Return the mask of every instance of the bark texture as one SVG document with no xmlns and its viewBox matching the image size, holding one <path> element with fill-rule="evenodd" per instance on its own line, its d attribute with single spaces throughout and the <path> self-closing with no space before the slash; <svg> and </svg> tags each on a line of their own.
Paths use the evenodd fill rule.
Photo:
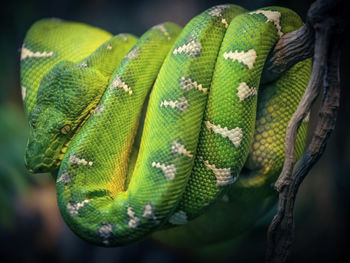
<svg viewBox="0 0 350 263">
<path fill-rule="evenodd" d="M 340 79 L 339 74 L 340 48 L 341 42 L 347 23 L 345 16 L 345 0 L 317 0 L 310 7 L 305 25 L 298 30 L 284 35 L 276 45 L 271 55 L 270 61 L 266 66 L 266 70 L 273 76 L 269 79 L 265 78 L 266 82 L 278 77 L 283 72 L 299 61 L 309 57 L 313 57 L 312 75 L 305 93 L 287 128 L 286 137 L 285 160 L 283 169 L 274 186 L 279 194 L 278 210 L 269 227 L 267 235 L 268 245 L 266 253 L 266 262 L 280 263 L 286 262 L 290 254 L 294 236 L 294 220 L 293 215 L 295 199 L 300 185 L 310 170 L 323 154 L 329 137 L 334 128 L 339 106 L 340 94 Z M 298 130 L 303 120 L 310 111 L 313 104 L 320 93 L 322 97 L 321 104 L 318 110 L 317 122 L 310 143 L 306 148 L 300 160 L 296 163 L 294 146 Z"/>
</svg>

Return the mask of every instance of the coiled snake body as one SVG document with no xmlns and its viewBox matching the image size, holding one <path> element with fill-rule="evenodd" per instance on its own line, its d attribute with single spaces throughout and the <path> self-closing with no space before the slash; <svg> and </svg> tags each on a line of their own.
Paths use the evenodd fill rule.
<svg viewBox="0 0 350 263">
<path fill-rule="evenodd" d="M 51 171 L 56 177 L 58 204 L 63 217 L 72 230 L 82 238 L 100 245 L 114 246 L 136 241 L 157 230 L 164 229 L 156 235 L 167 238 L 172 235 L 180 240 L 185 236 L 197 243 L 210 243 L 230 238 L 250 226 L 269 209 L 276 199 L 272 184 L 282 167 L 284 156 L 284 140 L 287 125 L 303 94 L 310 75 L 310 60 L 305 60 L 295 65 L 276 81 L 260 86 L 263 67 L 269 53 L 282 34 L 295 30 L 302 25 L 300 18 L 292 11 L 279 7 L 269 7 L 250 12 L 234 5 L 215 6 L 195 17 L 183 29 L 172 23 L 165 23 L 153 27 L 139 38 L 128 34 L 112 35 L 100 29 L 78 23 L 47 19 L 35 23 L 28 32 L 22 48 L 21 59 L 22 94 L 30 128 L 25 163 L 31 172 Z M 306 122 L 299 131 L 296 147 L 299 156 L 303 150 L 306 131 Z M 183 228 L 171 228 L 181 224 Z"/>
</svg>

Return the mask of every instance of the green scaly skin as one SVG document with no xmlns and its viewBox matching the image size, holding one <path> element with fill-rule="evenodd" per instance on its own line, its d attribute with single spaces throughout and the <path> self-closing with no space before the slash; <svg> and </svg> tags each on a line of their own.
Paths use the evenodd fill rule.
<svg viewBox="0 0 350 263">
<path fill-rule="evenodd" d="M 21 65 L 22 93 L 30 128 L 25 163 L 31 172 L 51 172 L 56 176 L 58 204 L 64 220 L 77 235 L 98 245 L 115 246 L 137 241 L 155 232 L 154 237 L 178 245 L 197 245 L 212 244 L 233 238 L 250 227 L 276 203 L 276 194 L 271 186 L 281 170 L 284 158 L 284 139 L 287 125 L 303 94 L 310 75 L 311 62 L 307 59 L 295 65 L 276 81 L 262 86 L 260 80 L 264 64 L 269 53 L 282 34 L 295 30 L 303 24 L 293 11 L 279 7 L 269 7 L 250 12 L 234 5 L 214 6 L 193 19 L 182 29 L 171 22 L 154 26 L 138 39 L 131 35 L 121 34 L 114 36 L 102 30 L 77 23 L 45 19 L 34 24 L 28 32 L 22 48 Z M 298 134 L 296 148 L 299 159 L 304 146 L 307 125 L 304 122 Z"/>
</svg>

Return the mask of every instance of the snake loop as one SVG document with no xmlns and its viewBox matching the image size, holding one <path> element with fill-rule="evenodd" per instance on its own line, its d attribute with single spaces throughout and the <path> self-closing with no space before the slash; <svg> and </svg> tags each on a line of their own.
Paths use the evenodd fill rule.
<svg viewBox="0 0 350 263">
<path fill-rule="evenodd" d="M 158 230 L 158 238 L 173 237 L 182 243 L 184 237 L 195 242 L 210 243 L 230 238 L 250 226 L 272 206 L 277 198 L 271 186 L 281 169 L 284 157 L 284 138 L 287 125 L 301 98 L 310 76 L 310 60 L 305 60 L 295 65 L 279 79 L 264 86 L 260 85 L 260 79 L 267 56 L 280 36 L 301 26 L 301 19 L 293 11 L 279 7 L 269 7 L 250 12 L 236 5 L 220 5 L 212 8 L 193 18 L 183 29 L 169 22 L 154 26 L 139 38 L 128 34 L 111 35 L 106 31 L 79 23 L 48 19 L 35 23 L 28 32 L 22 48 L 21 63 L 22 95 L 30 127 L 25 163 L 31 172 L 52 172 L 56 177 L 58 203 L 62 216 L 73 231 L 84 239 L 100 245 L 113 246 L 134 242 Z M 299 132 L 296 146 L 299 157 L 303 149 L 306 131 L 306 121 Z"/>
</svg>

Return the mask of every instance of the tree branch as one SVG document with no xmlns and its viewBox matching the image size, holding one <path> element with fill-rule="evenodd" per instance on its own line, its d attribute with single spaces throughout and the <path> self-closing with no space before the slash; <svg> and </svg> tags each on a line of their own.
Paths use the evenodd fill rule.
<svg viewBox="0 0 350 263">
<path fill-rule="evenodd" d="M 268 246 L 266 256 L 266 262 L 285 262 L 290 254 L 292 244 L 294 236 L 294 225 L 293 212 L 296 195 L 300 185 L 310 170 L 323 153 L 328 139 L 335 126 L 335 122 L 339 106 L 340 92 L 339 63 L 342 34 L 346 26 L 345 17 L 345 0 L 318 0 L 312 4 L 308 12 L 306 24 L 298 30 L 285 35 L 277 44 L 271 56 L 270 62 L 265 66 L 274 79 L 297 62 L 311 56 L 313 57 L 312 75 L 305 93 L 287 128 L 286 137 L 286 151 L 283 169 L 275 185 L 276 189 L 279 193 L 279 199 L 278 210 L 270 225 L 268 232 Z M 310 110 L 321 90 L 323 93 L 323 98 L 319 109 L 317 122 L 311 142 L 303 154 L 302 158 L 295 164 L 295 152 L 294 148 L 297 132 L 303 120 Z"/>
<path fill-rule="evenodd" d="M 262 75 L 262 82 L 267 83 L 275 80 L 281 76 L 285 71 L 292 67 L 296 63 L 308 58 L 312 57 L 313 53 L 314 37 L 314 30 L 310 25 L 306 24 L 297 30 L 283 35 L 277 43 L 274 48 L 269 58 L 264 66 L 264 69 Z"/>
</svg>

